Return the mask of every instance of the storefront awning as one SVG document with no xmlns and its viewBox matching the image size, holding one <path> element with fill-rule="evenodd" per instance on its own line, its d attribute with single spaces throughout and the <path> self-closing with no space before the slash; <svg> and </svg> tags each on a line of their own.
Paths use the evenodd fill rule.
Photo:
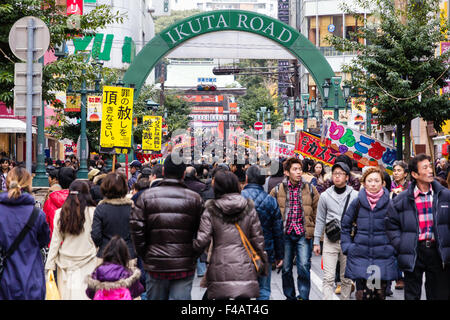
<svg viewBox="0 0 450 320">
<path fill-rule="evenodd" d="M 0 118 L 0 133 L 26 133 L 26 123 L 23 121 L 16 119 L 14 119 Z M 32 133 L 36 135 L 36 128 L 32 126 Z"/>
</svg>

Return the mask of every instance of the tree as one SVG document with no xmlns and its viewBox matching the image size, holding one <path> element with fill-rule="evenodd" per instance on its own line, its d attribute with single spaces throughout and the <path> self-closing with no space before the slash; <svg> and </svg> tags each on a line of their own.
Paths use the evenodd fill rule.
<svg viewBox="0 0 450 320">
<path fill-rule="evenodd" d="M 239 68 L 248 69 L 242 72 L 247 75 L 238 75 L 237 80 L 241 85 L 247 88 L 247 93 L 238 99 L 240 110 L 240 118 L 243 122 L 246 128 L 253 128 L 254 122 L 257 121 L 257 111 L 262 107 L 268 107 L 267 112 L 270 111 L 271 115 L 270 121 L 273 129 L 274 128 L 278 127 L 282 119 L 281 115 L 275 113 L 278 104 L 276 99 L 271 93 L 271 88 L 275 84 L 274 75 L 263 74 L 260 72 L 268 72 L 271 70 L 264 68 L 276 66 L 276 61 L 272 60 L 254 59 L 245 59 L 239 61 Z M 267 115 L 265 115 L 265 121 L 267 121 Z"/>
<path fill-rule="evenodd" d="M 202 12 L 202 11 L 194 9 L 192 10 L 188 10 L 182 11 L 172 10 L 170 16 L 162 16 L 156 17 L 154 18 L 155 28 L 155 34 L 159 34 L 161 31 L 173 24 L 181 20 L 191 16 Z"/>
<path fill-rule="evenodd" d="M 20 62 L 11 51 L 8 44 L 9 32 L 13 24 L 22 17 L 29 16 L 33 16 L 39 18 L 45 22 L 49 29 L 50 33 L 50 49 L 53 49 L 64 42 L 72 39 L 76 36 L 94 35 L 96 30 L 104 28 L 108 25 L 115 22 L 123 22 L 124 16 L 118 13 L 113 13 L 108 5 L 99 5 L 96 8 L 80 17 L 80 29 L 74 29 L 69 23 L 69 17 L 65 13 L 64 6 L 57 5 L 55 0 L 4 0 L 0 7 L 0 13 L 2 18 L 2 22 L 0 26 L 0 101 L 2 101 L 9 107 L 13 107 L 14 92 L 13 94 L 14 80 L 14 63 Z M 53 101 L 55 98 L 55 92 L 63 90 L 67 87 L 68 78 L 64 76 L 73 70 L 80 70 L 86 67 L 83 58 L 78 54 L 65 57 L 43 67 L 43 101 Z M 80 79 L 79 75 L 74 74 L 73 78 Z M 87 72 L 87 77 L 92 76 L 92 73 Z"/>
<path fill-rule="evenodd" d="M 165 97 L 164 106 L 159 105 L 156 110 L 148 110 L 146 103 L 146 100 L 151 99 L 154 101 L 159 101 L 160 94 L 154 87 L 146 85 L 142 87 L 138 100 L 134 104 L 133 117 L 138 119 L 138 124 L 134 129 L 133 133 L 134 137 L 134 141 L 137 145 L 142 143 L 142 132 L 144 128 L 144 125 L 142 120 L 144 115 L 155 115 L 164 117 L 164 107 L 167 111 L 167 117 L 164 122 L 168 128 L 168 135 L 163 137 L 162 143 L 170 139 L 172 132 L 178 129 L 187 129 L 189 123 L 190 105 L 188 102 L 174 94 L 169 93 Z"/>
<path fill-rule="evenodd" d="M 257 111 L 262 107 L 267 107 L 267 112 L 270 112 L 271 115 L 270 120 L 272 128 L 278 127 L 281 122 L 281 114 L 275 114 L 275 101 L 266 88 L 262 87 L 251 87 L 247 89 L 247 94 L 239 99 L 240 113 L 240 118 L 244 124 L 244 128 L 252 128 L 256 120 L 257 122 Z M 265 122 L 267 122 L 267 115 L 265 115 Z M 262 115 L 260 119 L 262 121 Z"/>
<path fill-rule="evenodd" d="M 450 118 L 450 107 L 449 94 L 439 95 L 439 89 L 445 85 L 445 80 L 449 74 L 446 61 L 449 57 L 449 52 L 442 55 L 435 55 L 440 41 L 446 41 L 446 35 L 448 27 L 440 14 L 439 0 L 420 0 L 409 1 L 401 7 L 397 6 L 390 0 L 357 0 L 355 5 L 370 12 L 375 19 L 374 23 L 364 19 L 348 6 L 344 5 L 344 11 L 355 16 L 364 26 L 351 33 L 352 40 L 342 38 L 334 36 L 327 38 L 338 51 L 352 51 L 357 52 L 356 58 L 349 64 L 343 67 L 343 71 L 352 74 L 352 80 L 347 82 L 359 93 L 364 95 L 367 99 L 366 103 L 369 108 L 376 107 L 378 120 L 381 125 L 396 125 L 399 129 L 403 128 L 406 140 L 404 159 L 408 159 L 410 155 L 410 136 L 411 122 L 415 117 L 420 117 L 426 121 L 433 121 L 435 129 L 439 132 L 445 120 Z M 353 41 L 365 38 L 366 44 L 362 41 Z"/>
</svg>

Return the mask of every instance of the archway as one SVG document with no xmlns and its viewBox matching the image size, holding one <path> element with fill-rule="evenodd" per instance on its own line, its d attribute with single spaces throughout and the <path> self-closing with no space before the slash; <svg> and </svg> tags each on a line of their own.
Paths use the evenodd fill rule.
<svg viewBox="0 0 450 320">
<path fill-rule="evenodd" d="M 151 71 L 157 63 L 161 59 L 176 47 L 181 45 L 188 40 L 206 33 L 232 30 L 253 33 L 267 38 L 275 42 L 293 54 L 310 72 L 323 98 L 323 91 L 322 84 L 328 79 L 335 75 L 331 67 L 323 55 L 311 42 L 295 29 L 276 19 L 253 12 L 238 10 L 218 10 L 207 12 L 192 16 L 170 26 L 154 37 L 145 46 L 135 58 L 125 74 L 123 79 L 126 85 L 134 85 L 135 91 L 135 98 L 139 96 L 140 89 Z M 342 93 L 339 87 L 338 91 L 339 99 L 339 105 L 343 105 Z M 329 95 L 330 100 L 334 98 L 334 89 L 331 84 Z"/>
</svg>

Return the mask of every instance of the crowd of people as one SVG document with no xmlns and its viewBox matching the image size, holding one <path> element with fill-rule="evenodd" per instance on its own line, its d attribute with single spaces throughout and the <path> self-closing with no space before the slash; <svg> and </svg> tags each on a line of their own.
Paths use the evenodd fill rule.
<svg viewBox="0 0 450 320">
<path fill-rule="evenodd" d="M 0 178 L 0 299 L 45 299 L 47 275 L 53 271 L 62 300 L 108 300 L 115 299 L 190 300 L 194 276 L 202 277 L 200 285 L 206 289 L 203 299 L 271 299 L 271 272 L 282 271 L 282 289 L 287 300 L 309 300 L 311 288 L 311 255 L 322 255 L 323 281 L 323 299 L 329 300 L 339 293 L 341 300 L 349 300 L 353 291 L 357 300 L 383 300 L 392 293 L 392 285 L 403 290 L 405 300 L 420 300 L 424 272 L 426 299 L 450 299 L 450 213 L 449 166 L 446 160 L 439 159 L 434 165 L 429 156 L 420 153 L 408 162 L 395 161 L 391 177 L 382 166 L 358 168 L 357 163 L 345 155 L 338 155 L 332 168 L 321 162 L 294 157 L 275 161 L 276 173 L 265 177 L 262 165 L 224 163 L 188 165 L 175 161 L 170 154 L 161 163 L 154 162 L 143 164 L 136 159 L 129 164 L 129 178 L 124 167 L 108 168 L 103 160 L 96 158 L 89 163 L 88 180 L 76 179 L 79 162 L 75 157 L 67 157 L 64 162 L 46 159 L 46 169 L 50 187 L 40 207 L 32 195 L 32 174 L 20 164 L 15 164 L 6 158 L 0 160 L 1 171 Z M 297 286 L 293 277 L 294 263 L 297 268 Z"/>
</svg>

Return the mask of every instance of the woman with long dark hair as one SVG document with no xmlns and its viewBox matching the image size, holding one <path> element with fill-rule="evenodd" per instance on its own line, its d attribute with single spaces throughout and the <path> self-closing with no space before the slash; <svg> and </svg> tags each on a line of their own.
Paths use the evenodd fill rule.
<svg viewBox="0 0 450 320">
<path fill-rule="evenodd" d="M 80 180 L 74 180 L 69 187 L 69 194 L 62 207 L 55 212 L 53 236 L 50 243 L 50 247 L 45 270 L 57 270 L 57 283 L 61 296 L 62 300 L 87 300 L 86 290 L 87 286 L 84 282 L 85 277 L 93 272 L 97 264 L 96 256 L 97 252 L 95 245 L 90 236 L 94 214 L 95 206 L 95 202 L 92 200 L 87 182 Z"/>
<path fill-rule="evenodd" d="M 252 200 L 246 199 L 240 195 L 239 179 L 230 171 L 220 170 L 215 175 L 212 183 L 215 195 L 215 199 L 208 200 L 205 205 L 205 210 L 201 218 L 199 230 L 196 238 L 193 242 L 194 249 L 199 255 L 209 246 L 212 239 L 214 239 L 212 247 L 209 265 L 205 275 L 207 288 L 207 299 L 247 299 L 259 297 L 259 288 L 258 277 L 255 267 L 244 246 L 235 222 L 239 225 L 253 247 L 264 263 L 264 271 L 262 275 L 267 275 L 269 265 L 266 252 L 264 250 L 264 239 L 261 225 Z"/>
</svg>

